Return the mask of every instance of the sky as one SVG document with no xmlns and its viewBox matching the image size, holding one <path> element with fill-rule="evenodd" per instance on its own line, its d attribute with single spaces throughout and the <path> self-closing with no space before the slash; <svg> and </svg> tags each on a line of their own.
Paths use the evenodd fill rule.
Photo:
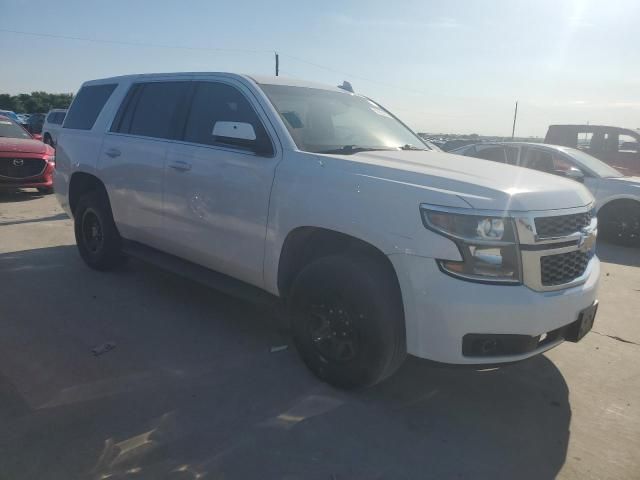
<svg viewBox="0 0 640 480">
<path fill-rule="evenodd" d="M 273 75 L 275 50 L 280 54 L 280 75 L 336 85 L 348 79 L 356 91 L 377 100 L 417 131 L 508 136 L 511 132 L 514 104 L 519 102 L 516 136 L 544 136 L 548 125 L 560 123 L 592 123 L 640 128 L 640 2 L 636 0 L 592 0 L 392 1 L 388 0 L 256 1 L 185 0 L 169 2 L 145 0 L 111 0 L 104 2 L 65 0 L 0 0 L 0 93 L 21 93 L 42 90 L 50 92 L 75 92 L 84 80 L 134 73 L 186 71 L 222 71 Z"/>
</svg>

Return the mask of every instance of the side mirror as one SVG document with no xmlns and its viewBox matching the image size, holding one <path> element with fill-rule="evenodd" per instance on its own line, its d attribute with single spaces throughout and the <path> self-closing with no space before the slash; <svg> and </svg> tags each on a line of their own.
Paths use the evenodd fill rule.
<svg viewBox="0 0 640 480">
<path fill-rule="evenodd" d="M 269 155 L 273 154 L 273 149 L 271 144 L 267 137 L 258 138 L 254 128 L 250 123 L 222 121 L 219 121 L 214 124 L 212 134 L 218 142 L 230 145 L 247 148 L 259 155 Z"/>
<path fill-rule="evenodd" d="M 219 121 L 214 124 L 212 135 L 226 139 L 230 139 L 248 141 L 256 141 L 256 134 L 252 125 L 248 123 L 236 122 Z"/>
</svg>

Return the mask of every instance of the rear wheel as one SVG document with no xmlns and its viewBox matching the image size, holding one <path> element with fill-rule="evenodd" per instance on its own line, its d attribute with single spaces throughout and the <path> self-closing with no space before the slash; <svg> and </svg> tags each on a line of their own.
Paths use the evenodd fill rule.
<svg viewBox="0 0 640 480">
<path fill-rule="evenodd" d="M 318 259 L 304 268 L 294 282 L 289 303 L 295 342 L 300 355 L 309 368 L 322 380 L 342 388 L 351 388 L 371 386 L 395 372 L 406 356 L 406 348 L 403 309 L 399 289 L 395 278 L 381 261 L 360 254 L 350 255 L 334 255 Z"/>
<path fill-rule="evenodd" d="M 601 237 L 612 243 L 627 246 L 640 246 L 640 202 L 629 200 L 620 200 L 604 206 L 598 214 L 598 226 Z"/>
<path fill-rule="evenodd" d="M 106 193 L 100 190 L 86 193 L 79 200 L 74 213 L 74 226 L 76 241 L 81 256 L 90 268 L 98 270 L 109 270 L 120 264 L 123 259 L 121 251 L 121 239 L 114 222 Z"/>
</svg>

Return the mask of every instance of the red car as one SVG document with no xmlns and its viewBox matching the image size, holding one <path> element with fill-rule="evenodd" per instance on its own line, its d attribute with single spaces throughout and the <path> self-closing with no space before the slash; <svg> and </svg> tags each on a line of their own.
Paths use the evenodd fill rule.
<svg viewBox="0 0 640 480">
<path fill-rule="evenodd" d="M 17 123 L 5 116 L 0 116 L 0 189 L 37 188 L 39 192 L 47 194 L 53 192 L 53 174 L 55 166 L 55 150 L 33 136 Z"/>
</svg>

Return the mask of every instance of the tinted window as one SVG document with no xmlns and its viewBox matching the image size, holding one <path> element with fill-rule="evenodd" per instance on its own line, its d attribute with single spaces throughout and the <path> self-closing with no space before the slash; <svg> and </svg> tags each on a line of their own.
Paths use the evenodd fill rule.
<svg viewBox="0 0 640 480">
<path fill-rule="evenodd" d="M 110 96 L 116 87 L 115 83 L 106 85 L 84 86 L 78 93 L 68 113 L 66 122 L 64 128 L 90 130 L 93 126 L 99 114 Z"/>
<path fill-rule="evenodd" d="M 523 155 L 521 166 L 537 170 L 548 173 L 554 173 L 555 165 L 552 153 L 532 148 L 528 148 Z"/>
<path fill-rule="evenodd" d="M 56 124 L 62 124 L 65 114 L 64 112 L 54 112 L 49 114 L 46 121 L 49 123 Z"/>
<path fill-rule="evenodd" d="M 192 82 L 154 82 L 134 86 L 123 103 L 114 123 L 112 131 L 156 138 L 177 138 L 176 131 L 176 126 L 184 116 Z"/>
<path fill-rule="evenodd" d="M 141 84 L 136 84 L 131 87 L 126 97 L 122 103 L 114 120 L 111 129 L 112 132 L 125 133 L 129 133 L 135 109 L 136 104 L 144 86 Z"/>
<path fill-rule="evenodd" d="M 480 158 L 499 162 L 503 163 L 507 162 L 506 161 L 504 149 L 503 147 L 490 146 L 492 147 L 476 147 L 478 151 L 474 156 L 477 158 Z"/>
<path fill-rule="evenodd" d="M 210 145 L 225 145 L 242 146 L 232 140 L 212 135 L 215 123 L 219 121 L 240 122 L 251 124 L 255 130 L 257 141 L 265 140 L 267 136 L 266 132 L 256 113 L 242 93 L 235 88 L 226 84 L 210 82 L 198 82 L 196 88 L 188 118 L 185 126 L 184 137 L 185 141 Z"/>
</svg>

